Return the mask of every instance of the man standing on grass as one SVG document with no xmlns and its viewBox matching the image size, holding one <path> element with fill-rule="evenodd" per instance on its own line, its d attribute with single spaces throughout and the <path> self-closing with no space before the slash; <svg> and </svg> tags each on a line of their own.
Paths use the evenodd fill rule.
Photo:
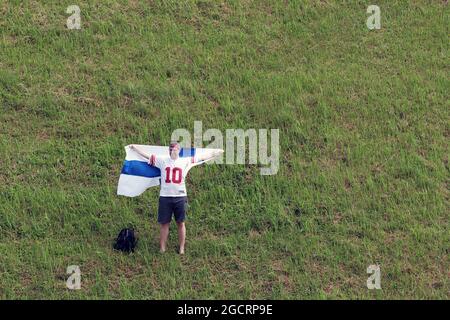
<svg viewBox="0 0 450 320">
<path fill-rule="evenodd" d="M 179 243 L 179 253 L 184 255 L 185 249 L 185 243 L 186 231 L 185 224 L 187 200 L 187 195 L 185 181 L 186 175 L 193 164 L 202 161 L 207 161 L 222 154 L 224 150 L 212 151 L 200 157 L 189 157 L 183 158 L 179 156 L 181 148 L 178 142 L 174 141 L 169 144 L 169 157 L 157 157 L 153 154 L 149 155 L 141 150 L 136 146 L 131 144 L 131 148 L 148 160 L 148 164 L 159 168 L 161 172 L 161 183 L 158 214 L 158 222 L 160 225 L 160 253 L 165 252 L 169 231 L 169 227 L 173 214 L 177 223 Z"/>
</svg>

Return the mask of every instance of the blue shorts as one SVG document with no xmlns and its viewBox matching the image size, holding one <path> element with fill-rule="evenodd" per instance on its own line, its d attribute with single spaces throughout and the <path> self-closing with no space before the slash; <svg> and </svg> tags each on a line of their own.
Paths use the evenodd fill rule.
<svg viewBox="0 0 450 320">
<path fill-rule="evenodd" d="M 163 224 L 170 223 L 172 219 L 172 213 L 175 217 L 176 222 L 184 222 L 186 217 L 187 203 L 187 196 L 179 197 L 165 197 L 161 196 L 159 199 L 158 218 L 158 223 Z"/>
</svg>

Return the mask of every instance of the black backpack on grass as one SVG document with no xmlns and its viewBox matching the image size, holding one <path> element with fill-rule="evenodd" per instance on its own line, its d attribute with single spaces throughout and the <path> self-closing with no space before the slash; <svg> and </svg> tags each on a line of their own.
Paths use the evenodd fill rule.
<svg viewBox="0 0 450 320">
<path fill-rule="evenodd" d="M 122 229 L 116 239 L 116 241 L 114 245 L 114 249 L 126 252 L 134 252 L 135 247 L 137 243 L 137 239 L 134 232 L 134 229 L 130 228 L 124 228 L 126 229 Z"/>
</svg>

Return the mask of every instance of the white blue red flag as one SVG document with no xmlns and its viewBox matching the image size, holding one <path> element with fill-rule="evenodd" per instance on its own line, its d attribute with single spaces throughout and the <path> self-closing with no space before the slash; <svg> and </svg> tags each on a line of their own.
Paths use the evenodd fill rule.
<svg viewBox="0 0 450 320">
<path fill-rule="evenodd" d="M 160 185 L 160 178 L 161 174 L 159 169 L 148 164 L 148 160 L 143 157 L 129 146 L 125 146 L 126 158 L 123 165 L 118 184 L 117 194 L 130 197 L 138 196 L 151 187 Z M 169 157 L 169 146 L 158 146 L 136 145 L 141 150 L 147 154 L 156 156 L 157 157 Z M 200 157 L 203 153 L 219 149 L 193 148 L 181 148 L 179 156 L 182 157 Z M 205 161 L 198 161 L 200 162 L 193 163 L 191 167 L 207 162 Z"/>
</svg>

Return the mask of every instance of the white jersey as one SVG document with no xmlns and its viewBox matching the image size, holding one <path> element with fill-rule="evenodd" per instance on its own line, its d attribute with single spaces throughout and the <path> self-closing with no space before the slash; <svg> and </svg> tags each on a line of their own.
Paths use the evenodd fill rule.
<svg viewBox="0 0 450 320">
<path fill-rule="evenodd" d="M 167 197 L 182 197 L 187 196 L 185 181 L 186 176 L 191 166 L 195 161 L 194 157 L 180 157 L 175 160 L 169 157 L 157 157 L 153 154 L 149 161 L 149 163 L 160 169 L 161 173 L 161 181 L 160 196 Z"/>
</svg>

